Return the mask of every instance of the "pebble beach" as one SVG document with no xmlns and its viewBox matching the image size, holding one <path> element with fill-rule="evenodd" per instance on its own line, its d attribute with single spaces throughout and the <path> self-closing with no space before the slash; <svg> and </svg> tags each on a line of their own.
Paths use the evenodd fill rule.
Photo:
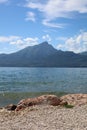
<svg viewBox="0 0 87 130">
<path fill-rule="evenodd" d="M 87 130 L 87 104 L 86 104 L 79 106 L 77 105 L 72 108 L 66 108 L 61 106 L 43 105 L 37 105 L 29 107 L 23 110 L 16 112 L 18 111 L 8 111 L 5 109 L 0 109 L 0 130 Z"/>
<path fill-rule="evenodd" d="M 87 105 L 86 105 L 79 107 L 75 107 L 71 109 L 63 108 L 56 107 L 52 106 L 44 106 L 40 105 L 42 106 L 34 106 L 26 109 L 26 110 L 18 112 L 11 112 L 4 110 L 0 110 L 0 130 L 87 130 Z"/>
</svg>

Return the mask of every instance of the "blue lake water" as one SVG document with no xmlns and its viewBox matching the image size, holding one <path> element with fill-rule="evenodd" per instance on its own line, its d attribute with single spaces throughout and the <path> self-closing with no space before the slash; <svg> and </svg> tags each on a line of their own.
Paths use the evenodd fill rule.
<svg viewBox="0 0 87 130">
<path fill-rule="evenodd" d="M 16 100 L 16 98 L 20 98 L 19 99 L 24 97 L 29 96 L 29 92 L 32 97 L 33 94 L 33 97 L 35 93 L 39 93 L 46 92 L 50 93 L 51 92 L 56 92 L 61 93 L 59 92 L 72 93 L 87 93 L 87 68 L 22 68 L 0 67 L 0 103 L 1 103 L 0 105 L 5 104 L 7 104 L 4 102 L 10 103 L 12 100 L 10 99 L 14 97 L 15 99 L 12 99 L 15 100 Z M 18 96 L 19 94 L 20 96 L 20 97 Z M 32 92 L 32 95 L 31 94 Z"/>
</svg>

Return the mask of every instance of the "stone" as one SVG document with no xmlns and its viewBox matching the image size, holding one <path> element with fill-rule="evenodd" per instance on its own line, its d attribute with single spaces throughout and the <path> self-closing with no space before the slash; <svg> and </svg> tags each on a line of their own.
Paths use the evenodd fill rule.
<svg viewBox="0 0 87 130">
<path fill-rule="evenodd" d="M 11 104 L 8 105 L 4 108 L 10 111 L 14 111 L 16 109 L 17 105 Z"/>
<path fill-rule="evenodd" d="M 67 102 L 68 104 L 76 106 L 79 106 L 87 104 L 87 94 L 67 94 L 69 95 L 62 96 L 61 99 L 62 100 Z"/>
<path fill-rule="evenodd" d="M 68 105 L 68 102 L 63 100 L 61 100 L 60 104 L 61 106 Z"/>
<path fill-rule="evenodd" d="M 17 106 L 16 111 L 20 111 L 18 110 L 23 109 L 30 106 L 37 105 L 42 105 L 40 104 L 44 105 L 43 104 L 56 106 L 59 105 L 60 105 L 61 99 L 60 101 L 60 97 L 59 99 L 56 95 L 44 95 L 34 98 L 32 98 L 24 99 L 19 102 Z"/>
</svg>

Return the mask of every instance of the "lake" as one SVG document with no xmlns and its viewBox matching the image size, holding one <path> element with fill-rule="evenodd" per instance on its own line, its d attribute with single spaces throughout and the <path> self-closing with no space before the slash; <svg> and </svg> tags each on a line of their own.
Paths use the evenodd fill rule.
<svg viewBox="0 0 87 130">
<path fill-rule="evenodd" d="M 0 105 L 5 105 L 9 103 L 17 103 L 20 99 L 28 97 L 35 97 L 35 96 L 47 93 L 65 94 L 68 93 L 87 93 L 87 68 L 28 68 L 4 67 L 0 67 Z"/>
</svg>

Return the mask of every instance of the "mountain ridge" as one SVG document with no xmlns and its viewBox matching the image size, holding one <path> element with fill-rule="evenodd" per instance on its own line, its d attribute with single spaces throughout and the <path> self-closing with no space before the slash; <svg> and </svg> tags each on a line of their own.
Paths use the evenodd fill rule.
<svg viewBox="0 0 87 130">
<path fill-rule="evenodd" d="M 73 52 L 69 51 L 63 51 L 55 49 L 52 45 L 45 41 L 45 42 L 42 43 L 34 46 L 28 47 L 25 48 L 17 52 L 9 54 L 0 54 L 0 67 L 87 67 L 87 56 L 85 55 L 77 54 Z"/>
</svg>

